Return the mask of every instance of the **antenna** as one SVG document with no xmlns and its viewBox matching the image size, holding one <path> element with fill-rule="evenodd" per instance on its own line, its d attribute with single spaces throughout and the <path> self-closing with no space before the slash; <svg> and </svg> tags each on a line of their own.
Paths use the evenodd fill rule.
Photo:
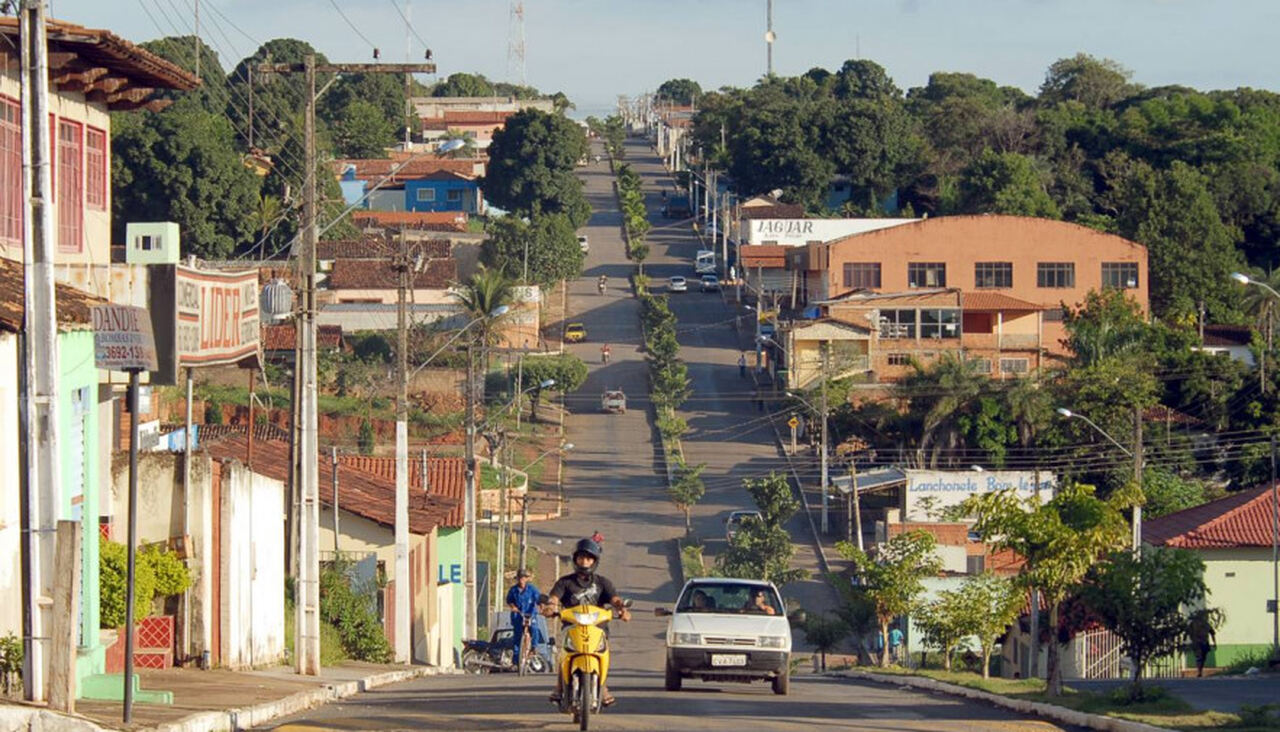
<svg viewBox="0 0 1280 732">
<path fill-rule="evenodd" d="M 776 39 L 776 35 L 773 29 L 773 0 L 767 0 L 767 28 L 764 36 L 767 48 L 767 76 L 773 76 L 773 60 L 772 56 L 773 44 Z"/>
<path fill-rule="evenodd" d="M 507 59 L 508 71 L 508 79 L 514 82 L 517 78 L 521 86 L 526 86 L 525 50 L 524 11 L 524 0 L 513 0 L 510 4 Z"/>
</svg>

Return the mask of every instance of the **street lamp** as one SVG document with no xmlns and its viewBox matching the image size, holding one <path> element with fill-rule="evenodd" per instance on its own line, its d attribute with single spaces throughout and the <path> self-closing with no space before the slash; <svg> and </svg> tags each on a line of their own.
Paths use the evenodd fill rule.
<svg viewBox="0 0 1280 732">
<path fill-rule="evenodd" d="M 1271 436 L 1271 451 L 1272 518 L 1273 582 L 1272 614 L 1273 628 L 1273 657 L 1280 659 L 1280 487 L 1277 483 L 1275 454 L 1276 450 L 1275 436 Z M 1234 272 L 1229 276 L 1232 280 L 1243 285 L 1254 285 L 1262 288 L 1280 301 L 1280 293 L 1265 282 L 1254 279 L 1247 275 L 1239 272 Z"/>
<path fill-rule="evenodd" d="M 1091 428 L 1104 437 L 1134 461 L 1134 479 L 1140 492 L 1142 488 L 1142 473 L 1141 432 L 1135 432 L 1135 450 L 1131 450 L 1123 445 L 1097 424 L 1086 416 L 1064 407 L 1057 407 L 1056 412 L 1063 417 L 1069 419 L 1078 419 L 1088 424 Z M 1142 507 L 1140 501 L 1133 506 L 1132 545 L 1134 553 L 1140 552 L 1141 543 Z M 1141 415 L 1139 410 L 1135 415 L 1136 426 L 1140 431 Z"/>
</svg>

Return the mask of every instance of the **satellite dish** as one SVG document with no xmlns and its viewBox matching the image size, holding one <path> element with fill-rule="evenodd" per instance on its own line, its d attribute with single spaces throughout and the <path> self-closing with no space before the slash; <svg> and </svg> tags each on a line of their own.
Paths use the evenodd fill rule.
<svg viewBox="0 0 1280 732">
<path fill-rule="evenodd" d="M 466 144 L 465 140 L 461 138 L 453 138 L 439 144 L 436 148 L 436 152 L 439 154 L 443 154 L 463 148 Z"/>
<path fill-rule="evenodd" d="M 777 36 L 775 32 L 771 30 L 765 32 L 764 38 L 767 43 L 771 43 L 775 42 Z"/>
</svg>

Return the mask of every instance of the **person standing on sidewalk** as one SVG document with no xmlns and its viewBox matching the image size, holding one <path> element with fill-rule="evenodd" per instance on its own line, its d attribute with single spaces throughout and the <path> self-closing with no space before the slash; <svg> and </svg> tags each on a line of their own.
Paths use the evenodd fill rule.
<svg viewBox="0 0 1280 732">
<path fill-rule="evenodd" d="M 738 365 L 740 373 L 740 378 L 747 378 L 747 363 L 745 355 L 745 352 L 741 352 L 738 361 Z"/>
</svg>

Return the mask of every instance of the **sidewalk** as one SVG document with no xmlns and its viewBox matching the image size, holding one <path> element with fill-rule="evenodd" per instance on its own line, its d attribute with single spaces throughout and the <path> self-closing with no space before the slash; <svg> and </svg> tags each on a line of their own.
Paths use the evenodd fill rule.
<svg viewBox="0 0 1280 732">
<path fill-rule="evenodd" d="M 179 669 L 138 671 L 141 689 L 171 691 L 175 697 L 172 705 L 134 703 L 132 724 L 122 724 L 122 702 L 78 699 L 76 716 L 59 715 L 39 706 L 20 704 L 0 704 L 0 730 L 71 730 L 89 732 L 99 730 L 155 730 L 159 732 L 198 732 L 247 729 L 266 724 L 271 720 L 383 685 L 419 677 L 449 672 L 434 667 L 367 664 L 354 662 L 325 668 L 319 677 L 302 677 L 285 667 L 242 672 Z"/>
</svg>

